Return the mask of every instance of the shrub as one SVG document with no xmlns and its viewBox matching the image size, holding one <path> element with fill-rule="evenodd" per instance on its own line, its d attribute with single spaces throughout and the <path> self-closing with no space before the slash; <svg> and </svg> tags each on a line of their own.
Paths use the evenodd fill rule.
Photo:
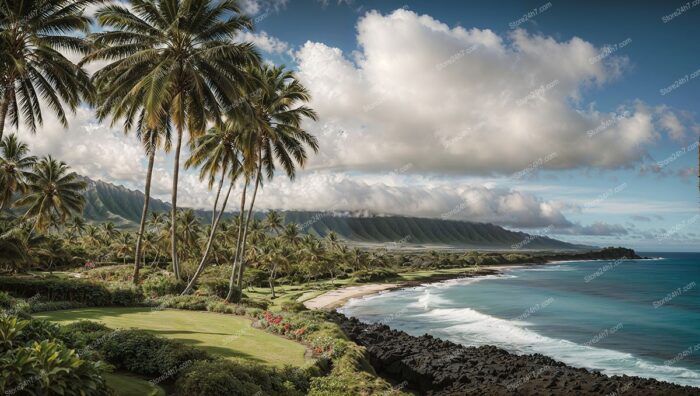
<svg viewBox="0 0 700 396">
<path fill-rule="evenodd" d="M 109 391 L 105 381 L 101 375 L 104 368 L 99 362 L 95 363 L 81 359 L 74 351 L 67 348 L 59 342 L 43 340 L 40 342 L 36 341 L 29 347 L 22 347 L 6 352 L 0 360 L 0 389 L 4 389 L 9 394 L 17 393 L 26 394 L 98 395 L 107 395 Z"/>
<path fill-rule="evenodd" d="M 107 361 L 119 368 L 138 374 L 152 376 L 159 376 L 171 374 L 172 370 L 182 366 L 187 362 L 210 359 L 209 355 L 204 351 L 139 330 L 120 330 L 112 333 L 95 347 L 100 350 Z"/>
<path fill-rule="evenodd" d="M 139 289 L 134 287 L 129 288 L 119 288 L 110 290 L 111 300 L 111 305 L 122 306 L 132 306 L 139 305 L 144 299 L 143 295 Z"/>
<path fill-rule="evenodd" d="M 81 302 L 91 306 L 100 305 L 110 305 L 111 301 L 110 293 L 104 286 L 90 282 L 72 279 L 68 280 L 54 278 L 50 279 L 39 279 L 15 277 L 0 277 L 0 289 L 16 297 L 29 298 L 39 294 L 44 301 L 68 301 Z"/>
<path fill-rule="evenodd" d="M 226 298 L 228 294 L 229 288 L 229 282 L 223 279 L 210 279 L 202 282 L 201 287 L 203 291 L 207 294 L 212 296 L 216 296 L 222 298 Z M 240 297 L 240 292 L 238 289 L 234 289 L 234 297 L 233 301 L 237 301 L 236 296 Z M 235 294 L 237 290 L 239 293 Z"/>
<path fill-rule="evenodd" d="M 226 360 L 218 360 L 214 361 L 197 361 L 177 380 L 175 387 L 177 395 L 198 396 L 219 396 L 278 395 L 292 396 L 305 394 L 304 389 L 298 389 L 298 385 L 304 386 L 304 381 L 299 378 L 303 373 L 294 369 L 285 369 L 280 371 L 247 362 L 243 364 Z"/>
<path fill-rule="evenodd" d="M 263 310 L 267 310 L 269 305 L 269 302 L 264 300 L 255 300 L 247 298 L 243 298 L 240 302 L 241 304 L 251 308 L 258 308 Z"/>
<path fill-rule="evenodd" d="M 14 316 L 5 316 L 0 318 L 0 388 L 7 394 L 33 394 L 96 395 L 107 395 L 109 391 L 101 374 L 104 369 L 103 365 L 82 359 L 59 339 L 60 329 L 57 325 L 41 320 L 21 320 Z"/>
<path fill-rule="evenodd" d="M 283 301 L 280 306 L 283 311 L 294 312 L 300 312 L 308 309 L 303 305 L 305 304 L 295 301 Z"/>
<path fill-rule="evenodd" d="M 34 312 L 50 310 L 52 306 L 42 306 L 41 303 L 52 302 L 60 302 L 65 305 L 65 302 L 77 303 L 86 306 L 108 306 L 112 305 L 123 306 L 131 306 L 136 305 L 143 299 L 139 289 L 115 289 L 109 290 L 105 286 L 92 282 L 73 279 L 66 279 L 50 278 L 46 279 L 11 277 L 0 277 L 0 289 L 15 297 L 26 298 L 32 301 L 32 307 L 26 306 L 27 312 Z M 38 310 L 34 309 L 33 305 L 38 305 Z M 67 308 L 74 308 L 77 306 L 71 306 Z"/>
<path fill-rule="evenodd" d="M 154 359 L 158 362 L 159 371 L 163 374 L 167 373 L 174 369 L 185 367 L 195 361 L 204 360 L 211 360 L 211 358 L 205 351 L 179 343 L 173 342 L 169 342 L 161 347 Z"/>
<path fill-rule="evenodd" d="M 7 309 L 11 308 L 14 304 L 14 299 L 10 295 L 5 292 L 0 291 L 0 309 Z"/>
<path fill-rule="evenodd" d="M 175 295 L 180 293 L 186 286 L 185 282 L 177 279 L 174 276 L 165 274 L 159 274 L 148 277 L 142 284 L 142 287 L 145 294 L 152 297 L 158 297 L 168 295 Z"/>
<path fill-rule="evenodd" d="M 155 358 L 166 343 L 166 340 L 140 330 L 121 330 L 115 332 L 98 347 L 106 360 L 118 368 L 144 375 L 161 375 L 159 362 Z"/>
<path fill-rule="evenodd" d="M 71 309 L 82 308 L 86 306 L 86 304 L 78 302 L 64 301 L 51 301 L 47 302 L 37 302 L 28 307 L 30 312 L 35 313 L 40 312 Z"/>
<path fill-rule="evenodd" d="M 382 280 L 396 276 L 397 274 L 395 270 L 388 268 L 374 268 L 372 269 L 360 270 L 353 273 L 353 279 L 358 282 L 372 282 Z"/>
<path fill-rule="evenodd" d="M 189 310 L 206 310 L 207 304 L 211 302 L 211 299 L 205 296 L 189 295 L 182 296 L 178 295 L 176 296 L 170 296 L 149 300 L 148 304 L 162 309 L 167 308 L 173 308 Z"/>
</svg>

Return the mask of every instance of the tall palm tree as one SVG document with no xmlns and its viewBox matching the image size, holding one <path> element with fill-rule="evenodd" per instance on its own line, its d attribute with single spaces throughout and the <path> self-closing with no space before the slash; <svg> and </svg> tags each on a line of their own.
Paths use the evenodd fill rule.
<svg viewBox="0 0 700 396">
<path fill-rule="evenodd" d="M 211 128 L 207 134 L 197 139 L 195 147 L 192 152 L 191 156 L 186 163 L 186 167 L 200 166 L 200 179 L 208 179 L 209 188 L 211 189 L 218 174 L 221 174 L 213 209 L 213 220 L 203 254 L 197 269 L 182 294 L 188 294 L 191 290 L 207 263 L 218 227 L 227 205 L 229 197 L 236 181 L 241 172 L 241 166 L 239 155 L 238 139 L 242 126 L 237 120 L 232 119 L 221 125 Z M 217 216 L 217 203 L 225 178 L 228 174 L 229 186 Z"/>
<path fill-rule="evenodd" d="M 81 213 L 85 204 L 85 199 L 82 192 L 88 185 L 62 161 L 55 160 L 51 156 L 47 156 L 37 162 L 32 173 L 28 175 L 27 194 L 15 201 L 14 206 L 19 207 L 28 207 L 24 217 L 34 219 L 34 229 L 45 230 L 49 224 L 52 215 L 57 215 L 63 222 L 70 216 Z"/>
<path fill-rule="evenodd" d="M 3 135 L 5 122 L 8 117 L 13 126 L 18 127 L 22 117 L 33 133 L 43 121 L 41 98 L 57 116 L 60 123 L 67 128 L 67 119 L 63 103 L 72 111 L 76 109 L 82 98 L 92 102 L 93 96 L 89 78 L 83 69 L 66 58 L 62 51 L 88 53 L 89 45 L 80 34 L 89 32 L 90 20 L 84 13 L 85 7 L 98 1 L 96 0 L 0 0 L 0 85 L 0 139 Z"/>
<path fill-rule="evenodd" d="M 315 137 L 307 132 L 301 125 L 304 119 L 317 120 L 316 112 L 301 103 L 310 101 L 310 95 L 292 72 L 281 67 L 265 66 L 250 71 L 262 85 L 260 93 L 250 97 L 244 106 L 239 106 L 235 109 L 247 115 L 251 130 L 248 145 L 252 146 L 252 150 L 244 150 L 244 162 L 257 164 L 251 200 L 246 216 L 242 232 L 240 252 L 234 262 L 234 271 L 238 262 L 236 285 L 241 288 L 245 264 L 245 251 L 248 226 L 252 217 L 255 200 L 263 175 L 263 167 L 268 180 L 273 178 L 275 170 L 275 164 L 279 163 L 289 178 L 294 179 L 297 166 L 303 167 L 307 161 L 306 145 L 316 152 L 318 148 L 318 143 Z M 229 297 L 233 292 L 233 284 L 230 284 Z"/>
<path fill-rule="evenodd" d="M 138 234 L 137 232 L 134 260 L 133 284 L 138 284 L 139 280 L 139 273 L 142 257 L 142 243 L 146 225 L 150 200 L 152 176 L 156 151 L 162 144 L 166 152 L 170 151 L 171 141 L 171 135 L 170 122 L 164 120 L 159 129 L 152 129 L 144 130 L 143 118 L 141 117 L 138 124 L 137 131 L 138 136 L 142 142 L 148 158 L 147 172 L 146 177 L 144 195 L 144 200 Z"/>
<path fill-rule="evenodd" d="M 169 113 L 177 133 L 173 167 L 173 180 L 171 202 L 171 252 L 173 268 L 176 277 L 180 277 L 177 242 L 177 192 L 181 146 L 185 128 L 192 138 L 203 134 L 208 121 L 221 119 L 222 108 L 230 107 L 238 100 L 242 84 L 247 84 L 249 78 L 243 67 L 260 62 L 259 56 L 249 43 L 236 43 L 234 39 L 239 31 L 253 27 L 250 19 L 241 15 L 236 1 L 232 0 L 132 0 L 130 8 L 115 4 L 103 7 L 96 14 L 97 20 L 107 30 L 91 35 L 97 49 L 87 56 L 84 61 L 106 60 L 112 62 L 94 74 L 94 80 L 100 91 L 101 101 L 98 111 L 100 118 L 110 114 L 116 119 L 136 114 L 140 109 L 144 109 L 144 121 L 148 129 L 158 129 L 165 113 Z"/>
<path fill-rule="evenodd" d="M 4 209 L 10 202 L 14 194 L 18 192 L 24 192 L 26 189 L 26 184 L 28 177 L 36 162 L 36 157 L 28 155 L 29 149 L 27 144 L 19 141 L 14 133 L 3 138 L 0 144 L 0 210 Z"/>
<path fill-rule="evenodd" d="M 103 241 L 107 241 L 107 242 L 111 241 L 114 237 L 118 235 L 118 231 L 115 226 L 113 222 L 109 221 L 110 222 L 102 223 L 100 226 L 100 236 L 102 237 Z"/>
<path fill-rule="evenodd" d="M 77 236 L 82 236 L 86 229 L 86 223 L 83 217 L 81 216 L 74 216 L 71 222 L 70 226 L 70 230 Z"/>
<path fill-rule="evenodd" d="M 272 231 L 275 235 L 279 235 L 280 230 L 283 228 L 284 222 L 279 212 L 274 210 L 270 210 L 266 215 L 265 219 L 265 223 L 266 227 Z"/>
</svg>

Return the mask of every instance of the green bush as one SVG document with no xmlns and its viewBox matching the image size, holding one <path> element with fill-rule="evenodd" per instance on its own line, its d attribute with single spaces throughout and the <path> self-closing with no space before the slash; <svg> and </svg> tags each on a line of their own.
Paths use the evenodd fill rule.
<svg viewBox="0 0 700 396">
<path fill-rule="evenodd" d="M 192 364 L 183 375 L 179 377 L 175 385 L 176 395 L 189 396 L 223 396 L 276 395 L 293 396 L 305 394 L 303 373 L 300 369 L 285 369 L 280 371 L 248 362 L 242 363 L 226 360 L 217 360 L 215 361 L 199 361 Z M 302 386 L 301 390 L 298 386 Z"/>
<path fill-rule="evenodd" d="M 0 389 L 4 389 L 7 394 L 42 394 L 79 395 L 84 396 L 109 394 L 109 390 L 101 374 L 105 368 L 99 362 L 95 363 L 81 359 L 74 351 L 65 347 L 59 342 L 44 340 L 40 342 L 36 341 L 29 347 L 22 347 L 5 352 L 0 359 Z"/>
<path fill-rule="evenodd" d="M 55 301 L 41 302 L 41 301 L 35 303 L 28 307 L 30 312 L 35 313 L 40 312 L 71 309 L 83 308 L 87 306 L 86 304 L 78 302 L 64 301 Z"/>
<path fill-rule="evenodd" d="M 299 312 L 307 310 L 307 308 L 303 305 L 305 304 L 295 301 L 285 301 L 280 304 L 280 306 L 283 311 L 294 312 Z"/>
<path fill-rule="evenodd" d="M 107 305 L 111 305 L 111 299 L 109 291 L 103 286 L 95 283 L 73 279 L 69 280 L 53 278 L 51 279 L 39 279 L 15 277 L 0 277 L 0 290 L 5 291 L 14 297 L 29 298 L 39 294 L 43 301 L 68 301 L 81 302 L 92 306 Z"/>
<path fill-rule="evenodd" d="M 15 297 L 36 300 L 34 304 L 45 302 L 70 302 L 83 304 L 87 306 L 134 306 L 142 299 L 141 294 L 137 289 L 117 289 L 109 290 L 105 286 L 88 281 L 73 279 L 45 278 L 0 277 L 0 290 L 6 292 Z"/>
<path fill-rule="evenodd" d="M 171 370 L 178 368 L 185 367 L 195 361 L 206 360 L 211 360 L 211 357 L 203 350 L 175 342 L 168 342 L 160 348 L 155 357 L 155 359 L 158 363 L 160 373 L 167 373 Z"/>
<path fill-rule="evenodd" d="M 352 274 L 353 278 L 357 282 L 372 282 L 382 280 L 393 277 L 397 276 L 397 272 L 395 270 L 388 268 L 375 268 L 373 269 L 361 270 L 357 271 Z"/>
<path fill-rule="evenodd" d="M 222 298 L 226 298 L 228 294 L 229 288 L 229 281 L 222 279 L 211 279 L 201 282 L 201 290 L 207 294 L 212 296 L 216 296 Z M 236 301 L 235 297 L 232 301 Z"/>
<path fill-rule="evenodd" d="M 209 355 L 204 351 L 139 330 L 120 330 L 112 333 L 96 346 L 106 360 L 117 367 L 138 374 L 152 376 L 159 376 L 171 374 L 172 370 L 184 366 L 186 362 L 191 362 L 210 359 Z"/>
<path fill-rule="evenodd" d="M 143 295 L 139 289 L 134 287 L 129 288 L 119 288 L 110 290 L 111 300 L 111 305 L 122 306 L 135 306 L 140 304 L 144 299 Z"/>
<path fill-rule="evenodd" d="M 168 296 L 147 301 L 149 305 L 163 309 L 168 308 L 172 308 L 188 310 L 206 310 L 207 304 L 212 301 L 209 297 L 205 296 L 190 295 Z"/>
<path fill-rule="evenodd" d="M 98 347 L 107 361 L 119 368 L 139 374 L 152 376 L 161 374 L 159 362 L 155 358 L 159 353 L 161 349 L 165 347 L 167 340 L 156 336 L 141 330 L 121 330 L 115 332 Z"/>
<path fill-rule="evenodd" d="M 57 325 L 41 320 L 21 320 L 14 316 L 2 316 L 0 320 L 0 388 L 7 394 L 36 394 L 46 395 L 51 394 L 74 395 L 107 395 L 109 391 L 105 382 L 101 375 L 105 368 L 102 364 L 84 360 L 73 350 L 65 345 L 60 339 L 60 329 Z"/>
<path fill-rule="evenodd" d="M 167 295 L 176 295 L 183 291 L 186 286 L 185 282 L 177 279 L 173 276 L 168 274 L 156 274 L 158 275 L 153 275 L 147 278 L 141 285 L 144 293 L 151 297 L 159 297 Z"/>
<path fill-rule="evenodd" d="M 256 308 L 264 310 L 268 309 L 269 306 L 269 302 L 264 300 L 258 300 L 246 298 L 244 298 L 240 300 L 240 304 L 244 305 L 251 308 Z"/>
<path fill-rule="evenodd" d="M 11 297 L 8 293 L 0 291 L 0 309 L 4 309 L 6 310 L 11 308 L 14 304 L 14 298 Z"/>
</svg>

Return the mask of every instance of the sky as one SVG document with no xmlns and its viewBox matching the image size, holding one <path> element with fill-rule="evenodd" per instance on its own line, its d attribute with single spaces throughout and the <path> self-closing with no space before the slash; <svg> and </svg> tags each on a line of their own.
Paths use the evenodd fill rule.
<svg viewBox="0 0 700 396">
<path fill-rule="evenodd" d="M 549 1 L 460 2 L 456 1 L 244 0 L 241 7 L 256 22 L 254 31 L 240 33 L 238 40 L 254 42 L 266 61 L 293 69 L 313 96 L 310 105 L 319 113 L 319 121 L 304 124 L 320 141 L 320 150 L 292 183 L 281 175 L 266 183 L 256 203 L 260 209 L 358 211 L 494 223 L 509 228 L 578 243 L 628 246 L 644 251 L 700 251 L 700 199 L 698 195 L 697 143 L 700 132 L 700 51 L 696 48 L 700 30 L 700 2 L 591 1 L 578 3 Z M 19 131 L 37 154 L 51 154 L 68 162 L 80 174 L 142 190 L 146 165 L 144 153 L 133 135 L 125 135 L 119 126 L 96 122 L 92 108 L 80 107 L 65 130 L 49 115 L 35 136 Z M 179 205 L 209 209 L 214 196 L 191 170 L 181 173 Z M 154 179 L 156 197 L 169 200 L 173 158 L 159 152 Z M 94 71 L 102 65 L 91 64 L 87 71 Z"/>
</svg>

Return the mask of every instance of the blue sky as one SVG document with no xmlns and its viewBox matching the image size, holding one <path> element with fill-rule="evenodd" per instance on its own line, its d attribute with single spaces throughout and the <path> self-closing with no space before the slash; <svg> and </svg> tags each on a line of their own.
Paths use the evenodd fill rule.
<svg viewBox="0 0 700 396">
<path fill-rule="evenodd" d="M 500 35 L 507 35 L 515 24 L 531 33 L 550 37 L 563 42 L 578 37 L 600 48 L 610 46 L 612 56 L 626 57 L 628 64 L 621 76 L 609 84 L 584 90 L 582 104 L 593 104 L 602 111 L 613 111 L 621 104 L 642 100 L 649 106 L 666 106 L 688 112 L 697 118 L 697 105 L 700 101 L 700 78 L 693 79 L 664 95 L 659 91 L 700 68 L 700 53 L 697 49 L 697 38 L 700 34 L 700 5 L 680 10 L 687 2 L 561 2 L 521 1 L 499 2 L 498 6 L 486 3 L 446 1 L 316 2 L 290 2 L 275 11 L 268 11 L 257 26 L 257 31 L 263 31 L 288 43 L 291 48 L 298 48 L 308 41 L 321 42 L 349 53 L 360 50 L 357 38 L 357 20 L 367 11 L 376 10 L 385 16 L 400 8 L 427 15 L 452 27 L 489 29 Z M 541 170 L 528 175 L 528 179 L 506 184 L 521 190 L 532 191 L 542 198 L 584 203 L 584 210 L 570 212 L 567 218 L 588 225 L 597 221 L 623 225 L 629 233 L 612 237 L 602 236 L 567 236 L 563 238 L 595 243 L 619 241 L 639 248 L 658 249 L 697 249 L 698 222 L 692 217 L 698 214 L 697 170 L 689 176 L 680 176 L 677 172 L 691 173 L 690 168 L 697 168 L 697 148 L 693 146 L 698 133 L 690 131 L 685 140 L 675 140 L 664 136 L 648 148 L 644 161 L 647 165 L 674 158 L 662 173 L 643 168 L 642 162 L 630 163 L 615 169 L 600 169 L 585 167 L 562 171 Z M 268 55 L 275 63 L 295 64 L 288 54 Z M 671 243 L 668 238 L 648 236 L 665 235 L 677 229 L 677 241 Z M 490 179 L 476 178 L 483 183 L 498 183 L 498 178 Z M 591 200 L 600 204 L 585 206 Z M 647 238 L 634 238 L 646 232 Z M 621 191 L 608 195 L 610 189 Z"/>
<path fill-rule="evenodd" d="M 321 149 L 294 183 L 279 177 L 266 185 L 259 199 L 261 209 L 354 210 L 487 222 L 569 241 L 598 245 L 623 245 L 649 251 L 700 250 L 700 201 L 697 182 L 697 143 L 700 115 L 700 59 L 696 38 L 700 36 L 700 4 L 680 2 L 584 2 L 508 1 L 495 4 L 451 1 L 243 0 L 243 8 L 257 23 L 254 31 L 241 34 L 239 39 L 255 43 L 267 61 L 294 68 L 313 96 L 312 104 L 321 119 L 307 128 L 320 138 Z M 91 110 L 82 108 L 72 120 L 68 132 L 48 122 L 39 138 L 27 137 L 35 150 L 60 155 L 85 175 L 141 189 L 145 163 L 139 147 L 119 130 L 97 123 Z M 209 208 L 213 197 L 189 170 L 181 181 L 183 205 Z M 168 199 L 172 157 L 160 154 L 156 161 L 155 195 Z"/>
</svg>

